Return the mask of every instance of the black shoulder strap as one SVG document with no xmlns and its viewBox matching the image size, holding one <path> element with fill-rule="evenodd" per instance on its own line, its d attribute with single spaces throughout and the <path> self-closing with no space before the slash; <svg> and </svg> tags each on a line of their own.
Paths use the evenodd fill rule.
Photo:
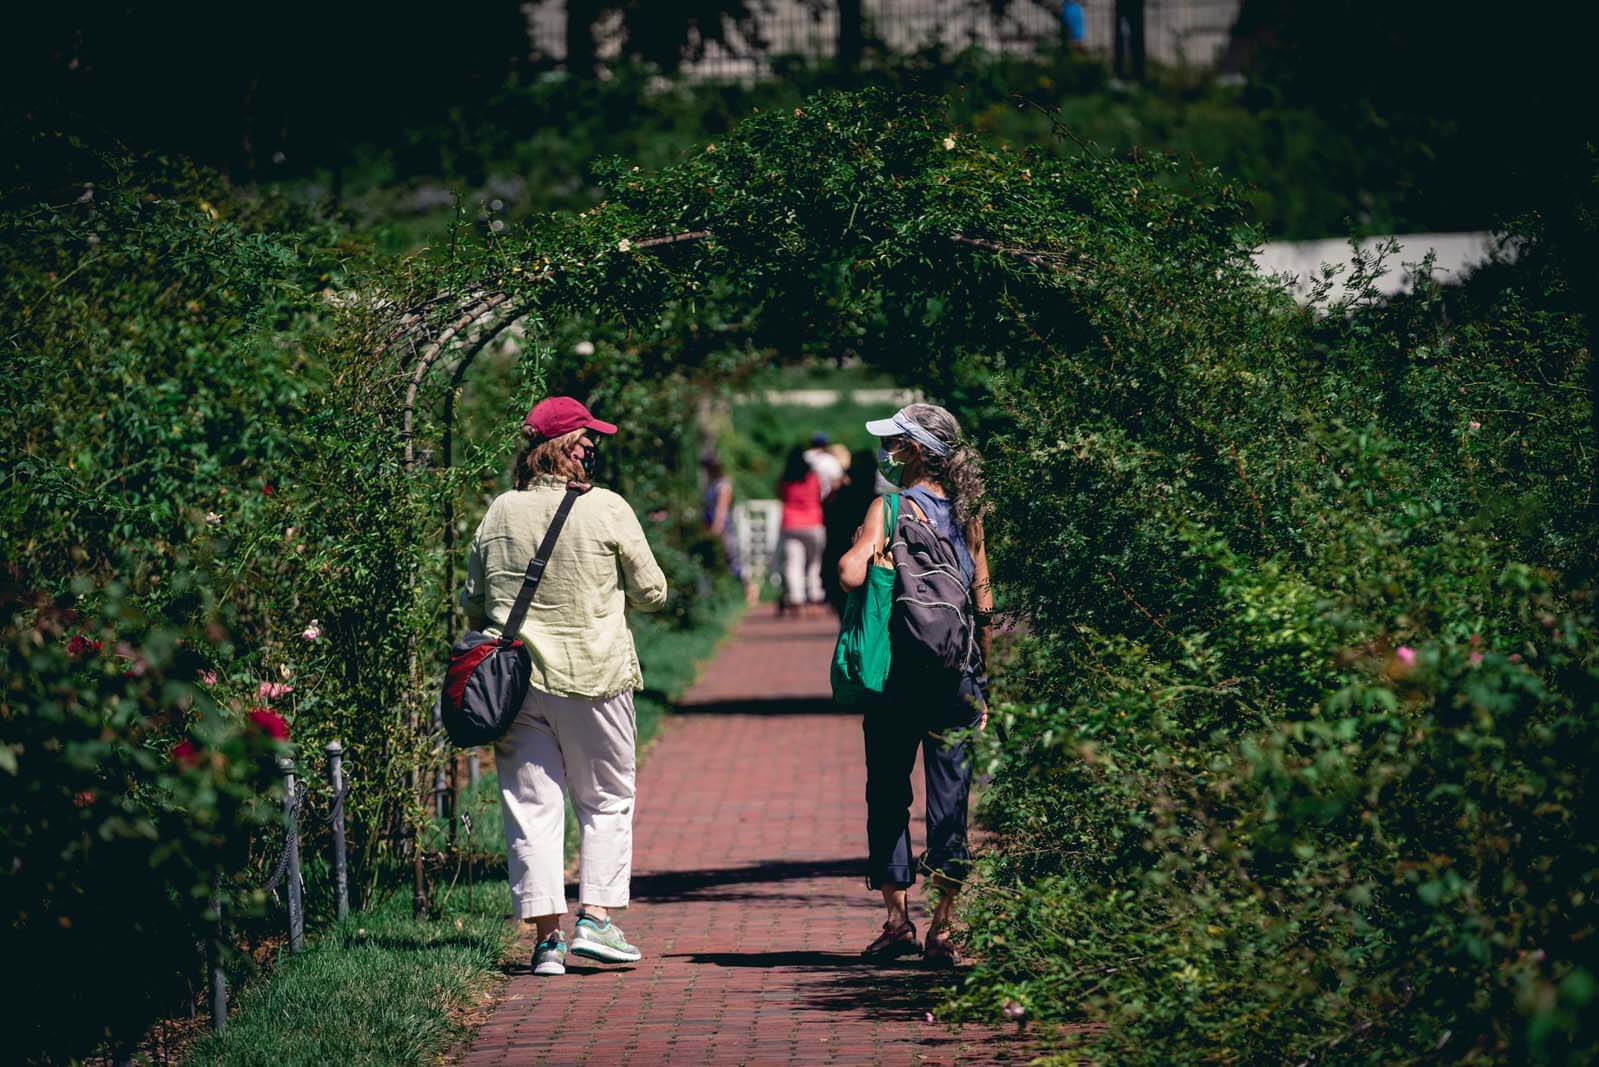
<svg viewBox="0 0 1599 1067">
<path fill-rule="evenodd" d="M 577 497 L 587 492 L 590 486 L 574 482 L 568 484 L 567 491 L 556 511 L 534 557 L 529 563 L 522 586 L 507 618 L 500 642 L 508 646 L 515 640 L 533 600 L 558 537 Z"/>
</svg>

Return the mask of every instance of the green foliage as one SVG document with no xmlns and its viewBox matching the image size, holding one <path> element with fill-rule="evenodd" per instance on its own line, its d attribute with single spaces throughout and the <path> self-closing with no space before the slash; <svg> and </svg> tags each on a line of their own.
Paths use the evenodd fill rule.
<svg viewBox="0 0 1599 1067">
<path fill-rule="evenodd" d="M 425 720 L 443 639 L 453 556 L 515 442 L 504 437 L 535 392 L 566 390 L 624 426 L 603 474 L 643 511 L 676 587 L 698 592 L 691 493 L 702 401 L 777 360 L 855 356 L 962 409 L 990 459 L 991 532 L 1005 606 L 1026 621 L 1018 664 L 1001 678 L 1010 740 L 986 752 L 998 843 L 971 898 L 972 940 L 984 951 L 953 1007 L 979 1017 L 1020 1001 L 1035 1017 L 1096 1019 L 1092 1053 L 1114 1059 L 1582 1059 L 1592 1048 L 1593 907 L 1588 887 L 1598 867 L 1584 789 L 1593 754 L 1591 358 L 1560 263 L 1545 262 L 1536 239 L 1480 292 L 1422 294 L 1385 309 L 1368 294 L 1323 316 L 1302 311 L 1253 272 L 1245 192 L 1209 170 L 1161 159 L 993 150 L 927 102 L 887 92 L 824 96 L 762 113 L 656 174 L 613 160 L 598 169 L 608 199 L 575 217 L 538 216 L 505 237 L 456 226 L 445 248 L 396 264 L 128 194 L 118 225 L 96 204 L 56 210 L 49 223 L 6 243 L 28 295 L 6 322 L 17 367 L 6 430 L 28 462 L 2 512 L 8 557 L 41 559 L 44 599 L 71 596 L 74 577 L 124 576 L 131 597 L 198 633 L 194 651 L 220 670 L 216 698 L 236 730 L 259 681 L 289 680 L 295 739 L 309 747 L 335 735 L 351 748 L 356 838 L 367 886 L 391 857 L 391 833 L 422 818 L 406 777 L 440 758 Z M 171 475 L 129 517 L 116 504 L 145 470 L 185 469 L 163 450 L 182 441 L 159 399 L 188 381 L 236 376 L 237 364 L 265 361 L 266 374 L 195 454 L 189 483 Z M 56 359 L 104 350 L 135 390 L 119 417 L 146 430 L 89 432 L 39 399 Z M 214 249 L 223 304 L 203 337 L 185 342 L 167 286 L 147 279 L 190 242 Z M 86 229 L 145 269 L 96 272 Z M 465 362 L 514 320 L 536 343 Z M 151 345 L 116 343 L 125 312 L 150 311 Z M 674 602 L 669 619 L 691 626 L 709 617 L 693 595 Z M 214 350 L 231 362 L 194 375 L 168 368 Z M 84 243 L 48 254 L 57 215 Z M 466 382 L 462 426 L 442 415 Z"/>
<path fill-rule="evenodd" d="M 9 585 L 3 601 L 4 687 L 0 695 L 0 809 L 7 814 L 0 841 L 8 871 L 0 897 L 5 958 L 28 963 L 28 981 L 14 984 L 10 1049 L 19 1059 L 86 1054 L 102 1041 L 136 1039 L 153 1014 L 169 1008 L 195 970 L 195 945 L 204 935 L 214 887 L 240 890 L 251 830 L 274 822 L 275 759 L 285 748 L 260 725 L 228 715 L 197 680 L 204 662 L 195 652 L 200 634 L 154 625 L 112 591 L 94 614 L 63 610 Z M 126 967 L 101 966 L 106 959 L 138 961 L 142 979 L 130 984 Z M 260 900 L 242 892 L 237 899 L 248 909 Z"/>
<path fill-rule="evenodd" d="M 205 177 L 159 170 L 146 181 L 73 206 L 41 206 L 4 218 L 6 376 L 0 384 L 7 461 L 0 507 L 0 543 L 7 561 L 4 630 L 10 660 L 0 738 L 6 822 L 6 955 L 41 961 L 27 987 L 29 1031 L 17 1037 L 28 1055 L 82 1055 L 104 1038 L 134 1038 L 198 973 L 196 947 L 215 883 L 223 890 L 230 913 L 247 920 L 262 904 L 251 883 L 251 844 L 276 822 L 274 746 L 263 737 L 255 643 L 281 604 L 272 585 L 237 582 L 278 536 L 277 484 L 287 480 L 304 441 L 295 416 L 317 375 L 305 352 L 311 286 L 335 261 L 313 237 L 266 234 L 250 216 L 221 220 L 222 188 Z M 148 969 L 130 990 L 127 971 L 95 966 L 107 954 Z"/>
<path fill-rule="evenodd" d="M 1599 843 L 1586 820 L 1599 695 L 1594 608 L 1590 363 L 1580 319 L 1562 311 L 1564 283 L 1536 248 L 1454 294 L 1423 283 L 1418 296 L 1380 306 L 1369 292 L 1323 316 L 1300 314 L 1216 261 L 1234 241 L 1227 229 L 1197 230 L 1198 247 L 1154 245 L 1135 269 L 1139 295 L 1099 269 L 1082 324 L 1048 335 L 1054 359 L 1009 367 L 994 391 L 1004 415 L 988 447 L 993 536 L 1007 604 L 1029 628 L 1001 685 L 1008 743 L 988 742 L 984 817 L 999 834 L 967 913 L 980 961 L 952 1008 L 992 1018 L 1011 1000 L 1037 1018 L 1103 1021 L 1081 1041 L 1111 1061 L 1580 1062 L 1592 1056 L 1593 880 L 1599 873 Z M 1369 260 L 1351 268 L 1361 283 L 1381 268 Z"/>
<path fill-rule="evenodd" d="M 346 204 L 397 248 L 436 241 L 449 212 L 448 190 L 459 191 L 474 210 L 474 225 L 486 234 L 496 224 L 513 228 L 548 211 L 585 211 L 607 195 L 592 173 L 594 160 L 616 156 L 649 171 L 678 162 L 756 113 L 787 113 L 819 93 L 868 85 L 897 94 L 923 94 L 940 99 L 951 123 L 993 147 L 1019 151 L 1031 148 L 1056 158 L 1139 153 L 1195 161 L 1240 183 L 1251 221 L 1275 239 L 1314 239 L 1347 232 L 1392 233 L 1484 228 L 1499 209 L 1476 184 L 1457 177 L 1500 165 L 1492 138 L 1462 136 L 1446 119 L 1394 132 L 1368 114 L 1336 117 L 1258 84 L 1245 90 L 1167 73 L 1135 92 L 1111 88 L 1104 63 L 1061 50 L 1030 59 L 967 52 L 894 57 L 864 74 L 846 75 L 833 67 L 793 64 L 777 79 L 751 84 L 663 83 L 647 69 L 622 68 L 604 82 L 579 81 L 556 72 L 393 138 L 362 143 L 339 171 Z M 284 182 L 297 195 L 326 196 L 327 181 Z M 1163 170 L 1160 180 L 1181 189 L 1197 190 L 1182 167 Z"/>
</svg>

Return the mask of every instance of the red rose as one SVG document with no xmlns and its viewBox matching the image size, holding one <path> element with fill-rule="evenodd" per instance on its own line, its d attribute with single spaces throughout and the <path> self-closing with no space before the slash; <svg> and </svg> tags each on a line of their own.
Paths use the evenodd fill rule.
<svg viewBox="0 0 1599 1067">
<path fill-rule="evenodd" d="M 89 652 L 99 652 L 103 647 L 102 642 L 88 638 L 81 634 L 76 634 L 68 641 L 67 652 L 73 658 L 78 658 Z"/>
<path fill-rule="evenodd" d="M 251 723 L 274 739 L 280 741 L 288 740 L 290 733 L 288 725 L 284 719 L 277 713 L 269 708 L 263 706 L 252 708 L 247 715 Z"/>
<path fill-rule="evenodd" d="M 190 768 L 198 766 L 201 761 L 201 752 L 192 740 L 185 739 L 174 746 L 171 752 L 171 756 L 174 762 L 181 767 Z"/>
<path fill-rule="evenodd" d="M 275 494 L 274 486 L 270 483 L 264 483 L 261 489 L 262 494 L 269 497 Z"/>
<path fill-rule="evenodd" d="M 96 798 L 96 792 L 91 789 L 76 792 L 73 797 L 73 801 L 74 805 L 80 808 L 87 808 L 93 804 Z"/>
</svg>

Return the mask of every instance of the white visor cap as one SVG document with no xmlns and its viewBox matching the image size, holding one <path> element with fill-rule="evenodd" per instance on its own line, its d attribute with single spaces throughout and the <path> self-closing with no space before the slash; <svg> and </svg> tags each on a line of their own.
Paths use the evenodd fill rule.
<svg viewBox="0 0 1599 1067">
<path fill-rule="evenodd" d="M 883 438 L 907 435 L 928 451 L 937 456 L 947 456 L 952 452 L 951 447 L 912 419 L 907 413 L 907 409 L 903 408 L 887 419 L 869 421 L 864 425 L 868 432 L 876 437 Z"/>
</svg>

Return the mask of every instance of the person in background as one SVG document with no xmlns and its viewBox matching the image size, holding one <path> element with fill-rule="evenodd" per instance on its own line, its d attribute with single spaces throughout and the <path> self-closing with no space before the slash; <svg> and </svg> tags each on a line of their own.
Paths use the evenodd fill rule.
<svg viewBox="0 0 1599 1067">
<path fill-rule="evenodd" d="M 782 508 L 779 546 L 783 570 L 783 599 L 779 609 L 798 618 L 811 613 L 810 605 L 822 602 L 826 596 L 821 577 L 821 559 L 826 540 L 820 478 L 808 461 L 806 451 L 797 446 L 789 453 L 777 489 Z"/>
<path fill-rule="evenodd" d="M 1133 81 L 1140 83 L 1144 82 L 1146 53 L 1145 28 L 1145 12 L 1146 0 L 1114 0 L 1114 73 L 1116 79 L 1123 80 L 1130 74 Z"/>
<path fill-rule="evenodd" d="M 825 432 L 817 431 L 811 437 L 810 447 L 804 453 L 806 461 L 818 475 L 821 498 L 825 501 L 844 480 L 844 466 L 831 450 L 828 436 Z"/>
<path fill-rule="evenodd" d="M 726 474 L 719 458 L 713 454 L 708 454 L 701 460 L 706 474 L 706 485 L 703 500 L 702 516 L 707 532 L 719 540 L 723 548 L 729 571 L 744 585 L 747 602 L 753 603 L 759 591 L 747 579 L 739 549 L 732 513 L 734 493 L 732 479 Z"/>
<path fill-rule="evenodd" d="M 888 914 L 880 935 L 862 952 L 869 958 L 884 959 L 922 952 L 930 966 L 953 967 L 956 958 L 947 933 L 955 895 L 968 870 L 967 806 L 973 768 L 967 744 L 947 740 L 948 731 L 985 728 L 988 716 L 985 664 L 988 660 L 993 602 L 982 523 L 983 491 L 980 456 L 963 437 L 957 420 L 943 407 L 919 403 L 905 407 L 890 418 L 867 423 L 867 431 L 880 438 L 887 457 L 884 473 L 900 485 L 900 521 L 922 521 L 933 525 L 954 549 L 972 596 L 980 659 L 967 670 L 930 672 L 894 648 L 885 690 L 864 711 L 869 888 L 880 891 Z M 893 566 L 883 529 L 884 501 L 873 499 L 854 545 L 838 565 L 843 588 L 851 591 L 866 582 L 870 565 Z M 908 821 L 914 793 L 909 779 L 920 747 L 925 779 L 926 851 L 919 859 L 912 855 Z M 909 889 L 920 869 L 940 891 L 922 946 L 907 912 Z"/>
<path fill-rule="evenodd" d="M 846 453 L 849 462 L 843 484 L 824 502 L 824 522 L 826 530 L 826 544 L 823 557 L 823 580 L 829 604 L 841 617 L 847 593 L 842 586 L 838 571 L 839 561 L 851 545 L 856 531 L 862 524 L 868 507 L 878 493 L 876 456 L 872 450 L 861 450 L 852 454 Z"/>
<path fill-rule="evenodd" d="M 848 447 L 840 443 L 834 443 L 826 446 L 827 452 L 836 462 L 842 474 L 840 484 L 846 482 L 848 478 L 848 473 L 852 463 L 852 456 Z"/>
<path fill-rule="evenodd" d="M 1086 21 L 1083 4 L 1074 0 L 1067 0 L 1060 6 L 1061 42 L 1072 52 L 1080 52 L 1085 49 Z"/>
<path fill-rule="evenodd" d="M 565 799 L 569 795 L 580 822 L 579 905 L 571 952 L 605 962 L 634 962 L 642 957 L 608 913 L 629 904 L 636 758 L 636 724 L 633 693 L 644 681 L 624 609 L 659 610 L 667 599 L 667 583 L 630 505 L 616 493 L 596 486 L 575 500 L 518 636 L 531 657 L 531 686 L 519 715 L 494 749 L 504 817 L 510 887 L 519 918 L 538 927 L 531 968 L 538 976 L 564 975 L 567 945 L 560 925 L 567 908 L 564 874 Z M 587 483 L 601 439 L 618 431 L 571 397 L 542 399 L 527 415 L 514 472 L 515 488 L 494 499 L 472 539 L 461 602 L 474 629 L 503 625 L 523 585 L 525 573 L 571 483 Z"/>
</svg>

